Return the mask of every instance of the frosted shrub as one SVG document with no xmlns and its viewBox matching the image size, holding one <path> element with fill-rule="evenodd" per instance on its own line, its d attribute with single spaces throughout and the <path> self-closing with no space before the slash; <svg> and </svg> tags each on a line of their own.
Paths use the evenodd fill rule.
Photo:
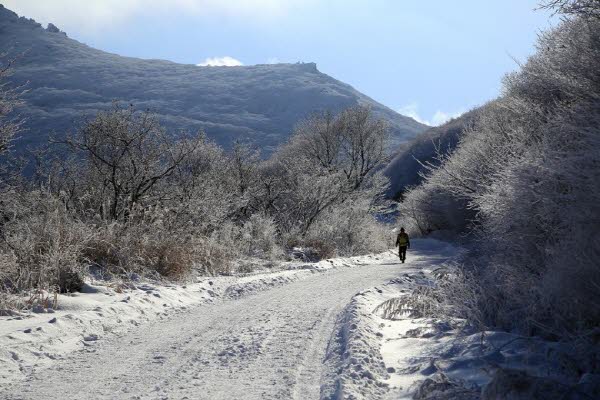
<svg viewBox="0 0 600 400">
<path fill-rule="evenodd" d="M 30 192 L 25 194 L 13 192 L 4 201 L 6 221 L 3 225 L 3 241 L 0 247 L 0 274 L 5 291 L 20 292 L 35 288 L 55 292 L 69 292 L 80 290 L 85 272 L 81 259 L 86 243 L 94 235 L 90 228 L 70 215 L 62 204 L 43 192 Z"/>
<path fill-rule="evenodd" d="M 418 235 L 423 235 L 440 230 L 448 230 L 456 232 L 463 232 L 468 224 L 470 219 L 471 212 L 466 208 L 464 200 L 459 199 L 454 196 L 446 189 L 428 181 L 427 181 L 420 186 L 410 189 L 406 195 L 403 202 L 399 206 L 399 219 L 401 223 L 410 233 Z"/>
<path fill-rule="evenodd" d="M 96 272 L 107 278 L 117 275 L 123 277 L 129 276 L 133 273 L 154 277 L 162 277 L 172 280 L 184 280 L 192 270 L 194 258 L 193 249 L 185 239 L 163 229 L 158 225 L 111 223 L 98 228 L 95 237 L 87 245 L 85 251 L 85 260 L 100 269 Z"/>
<path fill-rule="evenodd" d="M 401 208 L 402 216 L 410 219 L 419 231 L 438 226 L 456 226 L 458 232 L 469 233 L 474 240 L 470 257 L 454 271 L 452 279 L 439 286 L 445 298 L 453 300 L 454 311 L 483 325 L 520 330 L 528 334 L 543 334 L 555 338 L 584 337 L 600 324 L 600 285 L 598 228 L 600 224 L 600 73 L 600 21 L 595 16 L 600 8 L 597 2 L 564 2 L 564 6 L 582 4 L 583 16 L 564 20 L 560 26 L 540 36 L 536 54 L 518 72 L 505 77 L 503 97 L 486 106 L 472 127 L 464 133 L 458 146 L 452 153 L 442 155 L 440 165 L 429 169 L 425 183 L 409 192 Z"/>
<path fill-rule="evenodd" d="M 247 200 L 239 191 L 240 184 L 232 160 L 224 153 L 223 149 L 210 140 L 202 133 L 199 137 L 191 154 L 183 159 L 174 171 L 172 176 L 161 185 L 160 192 L 171 194 L 163 201 L 162 207 L 166 206 L 169 215 L 166 220 L 174 230 L 188 229 L 191 234 L 200 234 L 209 235 L 213 230 L 218 229 L 227 221 L 232 219 L 246 204 Z"/>
<path fill-rule="evenodd" d="M 496 251 L 509 250 L 506 259 L 508 264 L 541 278 L 534 287 L 538 290 L 539 303 L 538 318 L 546 319 L 543 324 L 552 330 L 560 329 L 553 324 L 556 315 L 544 315 L 548 309 L 560 315 L 562 329 L 574 327 L 586 321 L 584 325 L 593 326 L 594 321 L 600 321 L 600 315 L 592 304 L 600 302 L 600 274 L 597 267 L 600 245 L 596 239 L 600 212 L 600 137 L 597 132 L 600 121 L 597 103 L 591 103 L 588 109 L 582 108 L 563 112 L 561 117 L 548 126 L 546 133 L 536 152 L 532 152 L 518 164 L 511 166 L 495 188 L 505 196 L 494 196 L 495 191 L 477 201 L 487 217 L 482 228 L 495 239 L 511 235 L 530 239 L 513 245 L 505 240 L 497 239 Z M 500 187 L 508 187 L 512 189 L 508 194 Z M 517 301 L 527 302 L 526 298 L 516 297 Z"/>
<path fill-rule="evenodd" d="M 243 246 L 240 246 L 240 228 L 232 222 L 228 221 L 206 238 L 198 238 L 198 251 L 200 255 L 199 262 L 199 268 L 211 275 L 222 274 L 230 274 L 234 272 L 233 265 L 233 260 L 239 257 L 243 254 Z"/>
<path fill-rule="evenodd" d="M 368 207 L 355 203 L 351 205 L 343 205 L 330 210 L 317 222 L 312 226 L 307 235 L 308 242 L 320 241 L 336 251 L 338 255 L 345 256 L 371 253 L 384 251 L 391 247 L 390 239 L 391 233 L 368 212 Z"/>
<path fill-rule="evenodd" d="M 243 226 L 241 230 L 241 239 L 246 254 L 252 256 L 269 260 L 277 259 L 283 257 L 283 250 L 277 240 L 278 236 L 277 227 L 272 217 L 262 214 L 253 214 Z"/>
</svg>

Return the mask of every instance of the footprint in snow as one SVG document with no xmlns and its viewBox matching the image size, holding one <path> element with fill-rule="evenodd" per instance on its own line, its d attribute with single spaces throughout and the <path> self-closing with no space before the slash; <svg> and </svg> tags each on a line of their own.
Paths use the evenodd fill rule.
<svg viewBox="0 0 600 400">
<path fill-rule="evenodd" d="M 153 363 L 162 364 L 166 361 L 166 357 L 161 355 L 156 355 L 158 356 L 154 356 L 153 359 L 154 360 Z"/>
<path fill-rule="evenodd" d="M 86 342 L 90 342 L 97 341 L 99 339 L 98 335 L 94 334 L 89 334 L 91 335 L 84 336 L 83 340 Z"/>
</svg>

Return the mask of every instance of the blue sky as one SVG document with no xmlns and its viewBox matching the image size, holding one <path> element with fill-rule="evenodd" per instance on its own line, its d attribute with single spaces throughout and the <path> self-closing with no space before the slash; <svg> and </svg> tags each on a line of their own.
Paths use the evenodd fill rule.
<svg viewBox="0 0 600 400">
<path fill-rule="evenodd" d="M 547 12 L 535 11 L 537 0 L 395 0 L 170 0 L 0 0 L 7 7 L 18 13 L 45 23 L 53 22 L 73 38 L 100 49 L 128 56 L 166 59 L 178 62 L 197 64 L 211 62 L 254 64 L 276 62 L 316 62 L 319 70 L 347 83 L 391 108 L 433 125 L 498 96 L 503 74 L 513 70 L 533 52 L 537 34 L 551 25 Z"/>
</svg>

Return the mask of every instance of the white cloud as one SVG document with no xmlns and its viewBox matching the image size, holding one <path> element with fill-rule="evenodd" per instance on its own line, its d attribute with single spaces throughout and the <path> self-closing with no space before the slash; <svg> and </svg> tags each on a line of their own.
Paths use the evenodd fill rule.
<svg viewBox="0 0 600 400">
<path fill-rule="evenodd" d="M 438 126 L 443 124 L 446 122 L 463 114 L 463 111 L 453 113 L 449 113 L 438 110 L 435 113 L 430 121 L 432 126 Z"/>
<path fill-rule="evenodd" d="M 302 7 L 313 0 L 161 0 L 10 0 L 2 0 L 4 6 L 14 11 L 19 15 L 34 19 L 43 24 L 50 22 L 54 23 L 60 28 L 68 33 L 72 31 L 76 32 L 99 33 L 114 26 L 123 24 L 134 18 L 149 14 L 156 15 L 171 15 L 179 13 L 200 16 L 223 16 L 260 22 L 269 19 L 280 17 L 289 13 L 296 7 Z"/>
<path fill-rule="evenodd" d="M 396 110 L 401 114 L 412 118 L 421 123 L 431 126 L 438 126 L 443 124 L 454 118 L 455 118 L 463 114 L 465 111 L 461 109 L 461 110 L 454 112 L 446 112 L 439 110 L 435 112 L 431 119 L 427 119 L 422 117 L 419 113 L 419 106 L 417 102 L 412 102 Z"/>
<path fill-rule="evenodd" d="M 397 112 L 401 114 L 409 117 L 421 123 L 429 124 L 427 122 L 422 119 L 421 118 L 418 113 L 418 105 L 415 101 L 404 106 L 397 110 Z"/>
<path fill-rule="evenodd" d="M 267 64 L 276 64 L 281 63 L 280 59 L 276 57 L 271 57 L 267 59 Z"/>
<path fill-rule="evenodd" d="M 222 57 L 207 58 L 201 63 L 197 64 L 197 66 L 242 66 L 243 64 L 242 62 L 232 57 L 228 56 Z"/>
</svg>

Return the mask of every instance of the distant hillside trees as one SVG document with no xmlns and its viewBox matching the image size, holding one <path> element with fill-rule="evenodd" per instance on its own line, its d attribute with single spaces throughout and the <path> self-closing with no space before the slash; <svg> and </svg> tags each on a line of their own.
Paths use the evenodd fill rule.
<svg viewBox="0 0 600 400">
<path fill-rule="evenodd" d="M 7 79 L 12 73 L 12 60 L 6 60 L 6 55 L 2 56 L 0 54 L 0 58 L 5 59 L 4 63 L 0 65 L 0 157 L 6 154 L 12 141 L 13 141 L 23 122 L 14 117 L 13 111 L 16 107 L 22 104 L 19 95 L 18 89 L 8 87 Z M 0 172 L 7 172 L 1 169 Z"/>
<path fill-rule="evenodd" d="M 184 130 L 190 132 L 205 131 L 208 137 L 229 151 L 235 140 L 249 142 L 261 149 L 262 156 L 268 156 L 287 140 L 298 120 L 317 110 L 329 109 L 337 114 L 346 108 L 358 104 L 371 106 L 373 115 L 388 121 L 390 134 L 389 150 L 429 128 L 376 102 L 348 85 L 320 72 L 314 63 L 268 64 L 226 68 L 204 67 L 161 60 L 146 60 L 106 53 L 76 41 L 52 26 L 45 30 L 36 21 L 21 17 L 5 7 L 0 7 L 0 52 L 9 48 L 15 54 L 24 54 L 23 60 L 10 78 L 10 84 L 28 86 L 23 98 L 26 102 L 20 111 L 24 118 L 24 129 L 14 151 L 23 154 L 27 147 L 43 147 L 51 133 L 60 138 L 73 128 L 73 122 L 82 118 L 93 118 L 100 111 L 109 111 L 114 98 L 125 104 L 133 104 L 139 109 L 150 109 L 170 133 Z"/>
</svg>

